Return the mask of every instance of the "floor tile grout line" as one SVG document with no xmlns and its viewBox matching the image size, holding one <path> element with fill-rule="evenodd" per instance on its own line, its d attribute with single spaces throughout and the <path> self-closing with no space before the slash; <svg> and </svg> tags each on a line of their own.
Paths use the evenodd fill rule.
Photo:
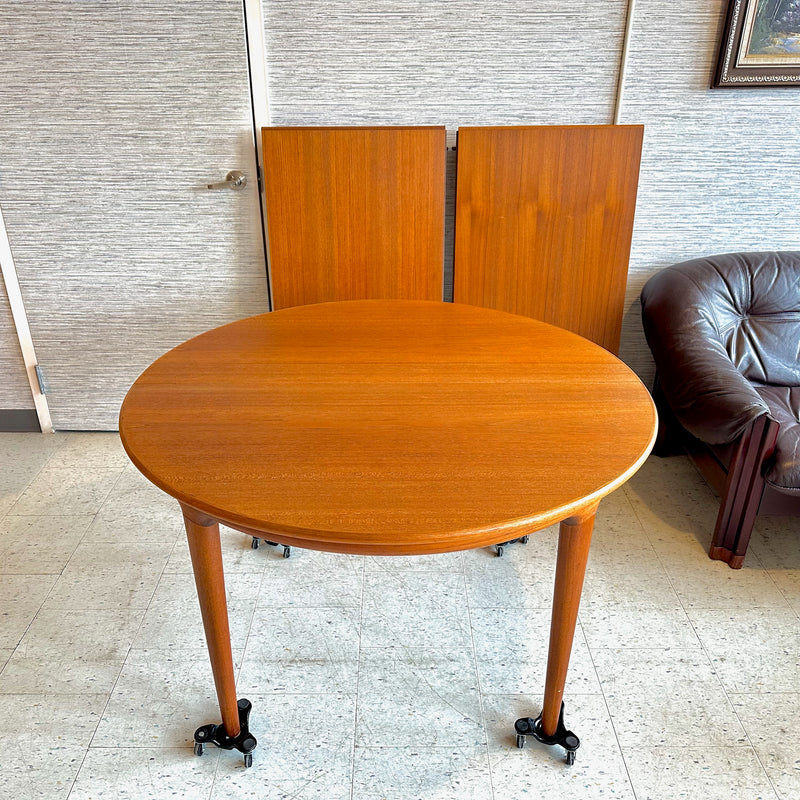
<svg viewBox="0 0 800 800">
<path fill-rule="evenodd" d="M 690 615 L 685 603 L 677 589 L 670 573 L 657 549 L 653 547 L 654 552 L 681 607 L 699 643 L 701 649 L 726 699 L 731 710 L 744 733 L 747 743 L 752 750 L 761 768 L 763 774 L 779 800 L 780 796 L 761 759 L 751 739 L 747 729 L 732 702 L 728 691 L 714 666 L 711 656 Z M 652 541 L 647 531 L 647 527 L 641 519 L 636 506 L 632 503 L 636 517 L 652 546 Z M 628 769 L 626 759 L 626 770 Z"/>
<path fill-rule="evenodd" d="M 783 795 L 778 789 L 771 777 L 759 753 L 759 748 L 754 744 L 750 738 L 750 734 L 739 716 L 735 706 L 730 699 L 730 695 L 749 696 L 755 694 L 752 692 L 733 692 L 729 693 L 723 686 L 727 698 L 731 705 L 735 715 L 745 733 L 748 742 L 748 746 L 752 749 L 755 757 L 762 769 L 764 775 L 775 793 L 777 800 L 783 800 Z M 796 695 L 796 692 L 770 692 L 771 695 L 781 694 Z"/>
<path fill-rule="evenodd" d="M 611 710 L 603 683 L 596 665 L 594 650 L 604 648 L 593 648 L 590 644 L 589 639 L 586 635 L 579 612 L 578 622 L 583 633 L 589 655 L 598 683 L 603 701 L 620 754 L 629 786 L 635 800 L 638 800 L 637 790 L 632 778 L 626 754 L 626 748 L 623 748 Z M 623 494 L 633 514 L 635 519 L 657 557 L 658 555 L 655 551 L 634 505 L 623 488 Z M 663 564 L 659 561 L 663 570 Z"/>
<path fill-rule="evenodd" d="M 69 800 L 70 796 L 71 796 L 77 782 L 78 778 L 88 756 L 90 745 L 87 745 L 84 750 L 80 765 L 79 765 L 71 782 L 68 790 L 65 796 L 65 800 Z M 93 739 L 94 734 L 92 736 Z"/>
<path fill-rule="evenodd" d="M 167 561 L 165 561 L 153 586 L 149 601 L 142 611 L 138 626 L 131 637 L 130 643 L 122 660 L 119 671 L 110 690 L 104 707 L 99 720 L 94 732 L 90 739 L 87 751 L 92 748 L 98 728 L 108 709 L 112 697 L 131 652 L 133 649 L 133 645 L 142 628 L 147 612 L 149 609 L 165 570 Z M 94 516 L 93 520 L 108 500 L 108 496 Z M 120 474 L 120 478 L 115 482 L 114 489 L 121 478 Z M 128 609 L 134 611 L 138 609 Z"/>
<path fill-rule="evenodd" d="M 147 605 L 143 610 L 136 630 L 131 637 L 131 641 L 122 660 L 114 682 L 109 691 L 103 709 L 98 718 L 98 722 L 87 745 L 80 765 L 71 784 L 65 800 L 68 800 L 74 789 L 76 783 L 90 750 L 95 749 L 102 749 L 101 745 L 94 746 L 94 740 L 101 722 L 105 716 L 117 685 L 133 648 L 133 643 L 141 630 L 146 615 L 151 605 L 159 584 L 164 575 L 168 559 L 164 563 L 154 584 L 150 599 Z M 92 521 L 88 526 L 79 544 L 83 542 L 91 526 L 121 479 L 124 472 L 123 470 L 98 510 L 92 517 Z M 214 783 L 213 778 L 208 797 L 210 799 Z"/>
<path fill-rule="evenodd" d="M 238 669 L 235 672 L 235 678 L 234 683 L 236 687 L 237 699 L 240 692 L 238 688 L 253 627 L 258 609 L 258 602 L 265 579 L 267 574 L 266 563 L 263 563 L 261 571 L 258 589 L 255 595 L 250 621 L 241 652 L 241 658 Z M 222 760 L 218 753 L 217 761 L 212 778 L 211 790 L 209 796 L 209 800 L 213 794 L 213 790 L 216 784 L 217 776 Z M 252 555 L 256 557 L 263 556 L 251 548 Z M 262 741 L 262 758 L 264 753 L 264 744 Z M 254 753 L 253 761 L 255 766 L 255 755 Z M 209 672 L 211 671 L 209 662 Z M 230 615 L 230 609 L 227 614 Z"/>
<path fill-rule="evenodd" d="M 40 604 L 34 615 L 29 622 L 16 644 L 12 649 L 12 655 L 0 671 L 0 678 L 27 634 L 34 623 L 38 618 L 43 609 L 56 587 L 66 568 L 66 563 L 59 573 L 47 573 L 48 575 L 55 576 L 55 580 Z M 82 536 L 75 548 L 79 545 L 83 538 Z M 91 518 L 94 519 L 94 514 Z"/>
<path fill-rule="evenodd" d="M 695 624 L 687 612 L 687 616 L 700 643 L 702 650 L 706 657 L 716 677 L 730 708 L 744 733 L 748 745 L 752 750 L 760 766 L 764 776 L 773 790 L 777 800 L 779 800 L 780 795 L 761 758 L 756 747 L 751 739 L 749 732 L 730 697 L 730 693 L 714 667 L 713 660 L 696 628 Z"/>
<path fill-rule="evenodd" d="M 646 523 L 641 517 L 637 508 L 637 504 L 632 502 L 628 495 L 628 487 L 623 485 L 622 489 L 631 506 L 635 517 L 644 534 L 650 549 L 655 556 L 661 569 L 670 581 L 670 585 L 677 596 L 671 577 L 663 561 L 648 532 L 648 527 Z"/>
<path fill-rule="evenodd" d="M 356 665 L 356 678 L 355 695 L 353 711 L 353 732 L 351 748 L 351 773 L 350 800 L 356 800 L 355 793 L 356 755 L 360 697 L 362 636 L 364 613 L 364 601 L 366 581 L 366 566 L 367 560 L 365 556 L 360 556 L 361 562 L 361 591 L 359 607 L 358 642 L 358 647 Z"/>
<path fill-rule="evenodd" d="M 794 606 L 786 594 L 778 584 L 773 575 L 773 570 L 764 567 L 764 570 L 768 577 L 788 606 L 798 618 L 799 623 L 800 621 L 800 607 L 796 608 Z"/>
<path fill-rule="evenodd" d="M 475 641 L 475 628 L 473 624 L 472 614 L 473 610 L 471 605 L 469 589 L 467 585 L 466 568 L 462 572 L 465 596 L 472 654 L 472 659 L 478 696 L 479 708 L 485 744 L 486 763 L 489 780 L 489 786 L 492 800 L 495 798 L 494 780 L 490 750 L 489 731 L 487 725 L 484 704 L 484 694 L 482 689 L 478 667 L 477 647 Z M 522 584 L 522 590 L 524 593 L 526 587 Z M 513 726 L 513 721 L 508 723 Z"/>
<path fill-rule="evenodd" d="M 131 643 L 123 661 L 123 667 L 133 647 L 133 643 L 138 635 L 144 622 L 144 619 L 152 603 L 153 598 L 164 575 L 170 557 L 167 557 L 162 566 L 154 583 L 152 592 L 147 604 L 142 610 L 143 612 L 138 626 L 134 634 L 131 639 Z M 113 491 L 122 479 L 124 473 L 123 469 L 114 485 L 96 513 L 92 517 L 92 522 L 88 525 L 86 530 L 78 545 L 83 543 L 98 515 L 106 504 Z M 88 542 L 90 544 L 100 544 L 102 543 Z M 109 699 L 113 691 L 113 687 L 109 694 Z M 114 687 L 115 689 L 117 681 L 115 681 Z"/>
<path fill-rule="evenodd" d="M 65 797 L 68 800 L 74 789 L 81 771 L 87 758 L 98 729 L 107 709 L 114 690 L 121 674 L 130 651 L 130 644 L 124 657 L 121 662 L 119 670 L 112 686 L 107 693 L 106 701 L 101 712 L 98 716 L 98 720 L 85 748 L 81 763 L 76 771 Z M 48 598 L 57 584 L 59 579 L 63 577 L 64 571 L 72 558 L 77 549 L 83 541 L 101 509 L 106 502 L 121 478 L 123 470 L 121 470 L 116 480 L 97 510 L 91 516 L 91 520 L 85 529 L 83 534 L 70 555 L 61 571 L 48 596 Z M 142 614 L 139 626 L 140 627 L 145 614 Z M 40 607 L 40 611 L 46 602 L 47 597 Z M 135 633 L 131 640 L 132 644 Z M 63 514 L 59 516 L 69 516 Z"/>
<path fill-rule="evenodd" d="M 31 514 L 14 514 L 13 510 L 38 477 L 49 467 L 50 462 L 66 444 L 62 444 L 50 455 L 45 463 L 39 470 L 16 499 L 12 506 L 8 511 L 6 515 L 24 517 L 49 516 L 90 516 L 94 518 L 113 492 L 125 473 L 127 466 L 123 466 L 95 468 L 96 471 L 111 475 L 116 473 L 116 477 L 113 482 L 100 501 L 96 511 L 92 512 L 67 514 L 62 512 L 58 513 L 46 514 L 35 513 Z M 57 467 L 56 470 L 75 472 L 76 467 Z"/>
<path fill-rule="evenodd" d="M 665 572 L 670 585 L 677 598 L 686 617 L 699 643 L 701 649 L 726 699 L 731 710 L 744 733 L 747 743 L 752 750 L 765 776 L 777 797 L 779 797 L 777 790 L 764 765 L 751 739 L 748 731 L 730 698 L 730 694 L 714 666 L 713 660 L 703 639 L 700 635 L 694 622 L 691 617 L 684 601 L 676 588 L 672 577 L 664 565 L 663 560 L 656 549 L 656 556 Z M 634 508 L 636 514 L 648 539 L 647 529 Z"/>
<path fill-rule="evenodd" d="M 12 515 L 11 512 L 25 493 L 45 468 L 55 454 L 57 450 L 64 446 L 64 441 L 54 446 L 52 450 L 39 468 L 25 485 L 25 487 L 20 491 L 12 504 L 3 516 L 4 519 L 7 516 L 23 516 L 21 515 Z M 57 436 L 58 434 L 54 433 L 52 434 L 39 434 L 42 436 Z"/>
<path fill-rule="evenodd" d="M 702 610 L 704 606 L 698 606 L 692 609 L 687 607 L 677 589 L 670 573 L 666 566 L 662 557 L 653 543 L 647 531 L 647 527 L 639 516 L 636 504 L 631 502 L 635 514 L 640 523 L 662 569 L 669 581 L 671 587 L 688 619 L 690 610 Z M 794 609 L 791 602 L 784 591 L 778 585 L 771 573 L 762 560 L 751 547 L 747 552 L 748 557 L 756 561 L 759 569 L 765 574 L 785 602 L 787 608 L 792 611 L 800 620 L 800 611 Z M 699 642 L 700 638 L 693 624 L 691 625 Z M 708 610 L 718 610 L 720 607 L 708 606 Z M 629 486 L 623 486 L 623 491 L 627 495 Z M 697 471 L 698 476 L 702 481 L 702 475 Z M 688 461 L 688 456 L 680 456 Z M 774 606 L 762 606 L 767 609 Z"/>
<path fill-rule="evenodd" d="M 585 631 L 583 631 L 584 639 L 586 640 L 587 648 L 592 665 L 595 672 L 603 701 L 620 754 L 622 760 L 626 775 L 634 800 L 638 800 L 638 796 L 635 785 L 632 778 L 626 755 L 626 750 L 621 743 L 617 729 L 602 680 L 598 671 L 592 646 L 589 645 L 588 637 L 586 637 Z M 579 617 L 579 623 L 582 629 L 584 627 Z M 608 648 L 595 648 L 598 649 L 610 649 Z"/>
<path fill-rule="evenodd" d="M 655 552 L 664 571 L 669 574 L 663 560 L 648 533 L 646 524 L 641 518 L 637 509 L 638 504 L 631 501 L 629 492 L 633 491 L 629 484 L 624 485 L 626 486 L 621 487 L 627 498 L 636 516 L 643 528 L 651 547 Z M 697 477 L 700 485 L 706 486 L 705 480 L 696 466 L 686 454 L 679 454 L 676 456 L 668 456 L 662 457 L 650 455 L 650 458 L 657 458 L 662 461 L 666 461 L 670 459 L 681 459 L 689 466 L 693 468 L 694 473 Z M 769 571 L 765 566 L 762 560 L 754 550 L 750 548 L 747 553 L 747 557 L 756 562 L 758 568 L 767 574 Z M 710 488 L 707 489 L 711 500 L 714 504 L 718 506 L 719 500 Z M 702 542 L 698 539 L 698 543 L 702 546 Z"/>
</svg>

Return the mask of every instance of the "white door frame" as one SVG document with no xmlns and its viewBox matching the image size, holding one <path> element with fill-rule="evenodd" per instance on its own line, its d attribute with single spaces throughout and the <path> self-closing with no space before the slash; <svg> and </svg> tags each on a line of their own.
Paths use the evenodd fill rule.
<svg viewBox="0 0 800 800">
<path fill-rule="evenodd" d="M 41 430 L 44 433 L 53 433 L 52 422 L 46 398 L 41 389 L 36 371 L 38 364 L 22 296 L 16 269 L 1 208 L 0 209 L 0 267 L 4 281 L 16 331 Z"/>
<path fill-rule="evenodd" d="M 628 0 L 624 35 L 617 86 L 614 109 L 613 125 L 620 124 L 621 120 L 627 69 L 629 57 L 629 49 L 633 26 L 636 0 Z"/>
<path fill-rule="evenodd" d="M 254 128 L 254 138 L 257 168 L 259 176 L 259 191 L 264 239 L 264 251 L 266 262 L 269 307 L 272 311 L 272 289 L 266 204 L 262 166 L 263 162 L 261 129 L 271 125 L 268 91 L 268 77 L 264 36 L 264 25 L 262 0 L 243 0 L 244 8 L 244 15 Z"/>
</svg>

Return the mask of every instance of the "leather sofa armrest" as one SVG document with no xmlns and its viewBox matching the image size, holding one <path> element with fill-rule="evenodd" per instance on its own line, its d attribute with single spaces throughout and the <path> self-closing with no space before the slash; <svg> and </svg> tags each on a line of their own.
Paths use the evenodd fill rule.
<svg viewBox="0 0 800 800">
<path fill-rule="evenodd" d="M 755 419 L 770 412 L 768 407 L 756 390 L 733 364 L 721 340 L 708 298 L 688 276 L 669 268 L 658 273 L 648 281 L 641 294 L 643 325 L 648 344 L 653 355 L 664 396 L 679 422 L 694 436 L 709 444 L 727 444 L 739 438 Z"/>
</svg>

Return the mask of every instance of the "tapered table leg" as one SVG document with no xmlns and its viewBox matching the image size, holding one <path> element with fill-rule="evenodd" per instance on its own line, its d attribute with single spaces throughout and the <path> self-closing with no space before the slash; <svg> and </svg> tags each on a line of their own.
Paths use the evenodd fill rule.
<svg viewBox="0 0 800 800">
<path fill-rule="evenodd" d="M 197 591 L 214 680 L 224 728 L 229 737 L 237 737 L 240 732 L 240 721 L 235 690 L 235 684 L 219 531 L 219 523 L 192 509 L 182 507 Z"/>
<path fill-rule="evenodd" d="M 576 624 L 595 516 L 594 511 L 590 515 L 570 518 L 560 523 L 559 540 L 550 633 L 550 638 L 542 720 L 542 731 L 549 736 L 554 735 L 558 726 L 565 684 Z"/>
<path fill-rule="evenodd" d="M 578 737 L 566 729 L 563 719 L 563 696 L 587 562 L 596 509 L 591 512 L 564 520 L 560 525 L 559 539 L 543 709 L 541 714 L 535 721 L 525 717 L 515 723 L 518 747 L 523 745 L 525 736 L 529 735 L 546 744 L 559 744 L 567 750 L 567 763 L 573 763 L 579 743 Z"/>
</svg>

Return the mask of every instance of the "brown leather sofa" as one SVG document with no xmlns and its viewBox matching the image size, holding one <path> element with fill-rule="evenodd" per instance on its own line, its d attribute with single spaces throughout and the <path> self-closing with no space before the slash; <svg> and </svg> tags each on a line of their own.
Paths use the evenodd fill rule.
<svg viewBox="0 0 800 800">
<path fill-rule="evenodd" d="M 641 294 L 644 331 L 658 370 L 654 392 L 661 419 L 657 452 L 667 454 L 678 443 L 690 453 L 722 500 L 709 554 L 711 558 L 725 561 L 734 569 L 742 566 L 756 514 L 800 514 L 800 251 L 723 254 L 689 261 L 662 270 L 648 281 Z"/>
</svg>

